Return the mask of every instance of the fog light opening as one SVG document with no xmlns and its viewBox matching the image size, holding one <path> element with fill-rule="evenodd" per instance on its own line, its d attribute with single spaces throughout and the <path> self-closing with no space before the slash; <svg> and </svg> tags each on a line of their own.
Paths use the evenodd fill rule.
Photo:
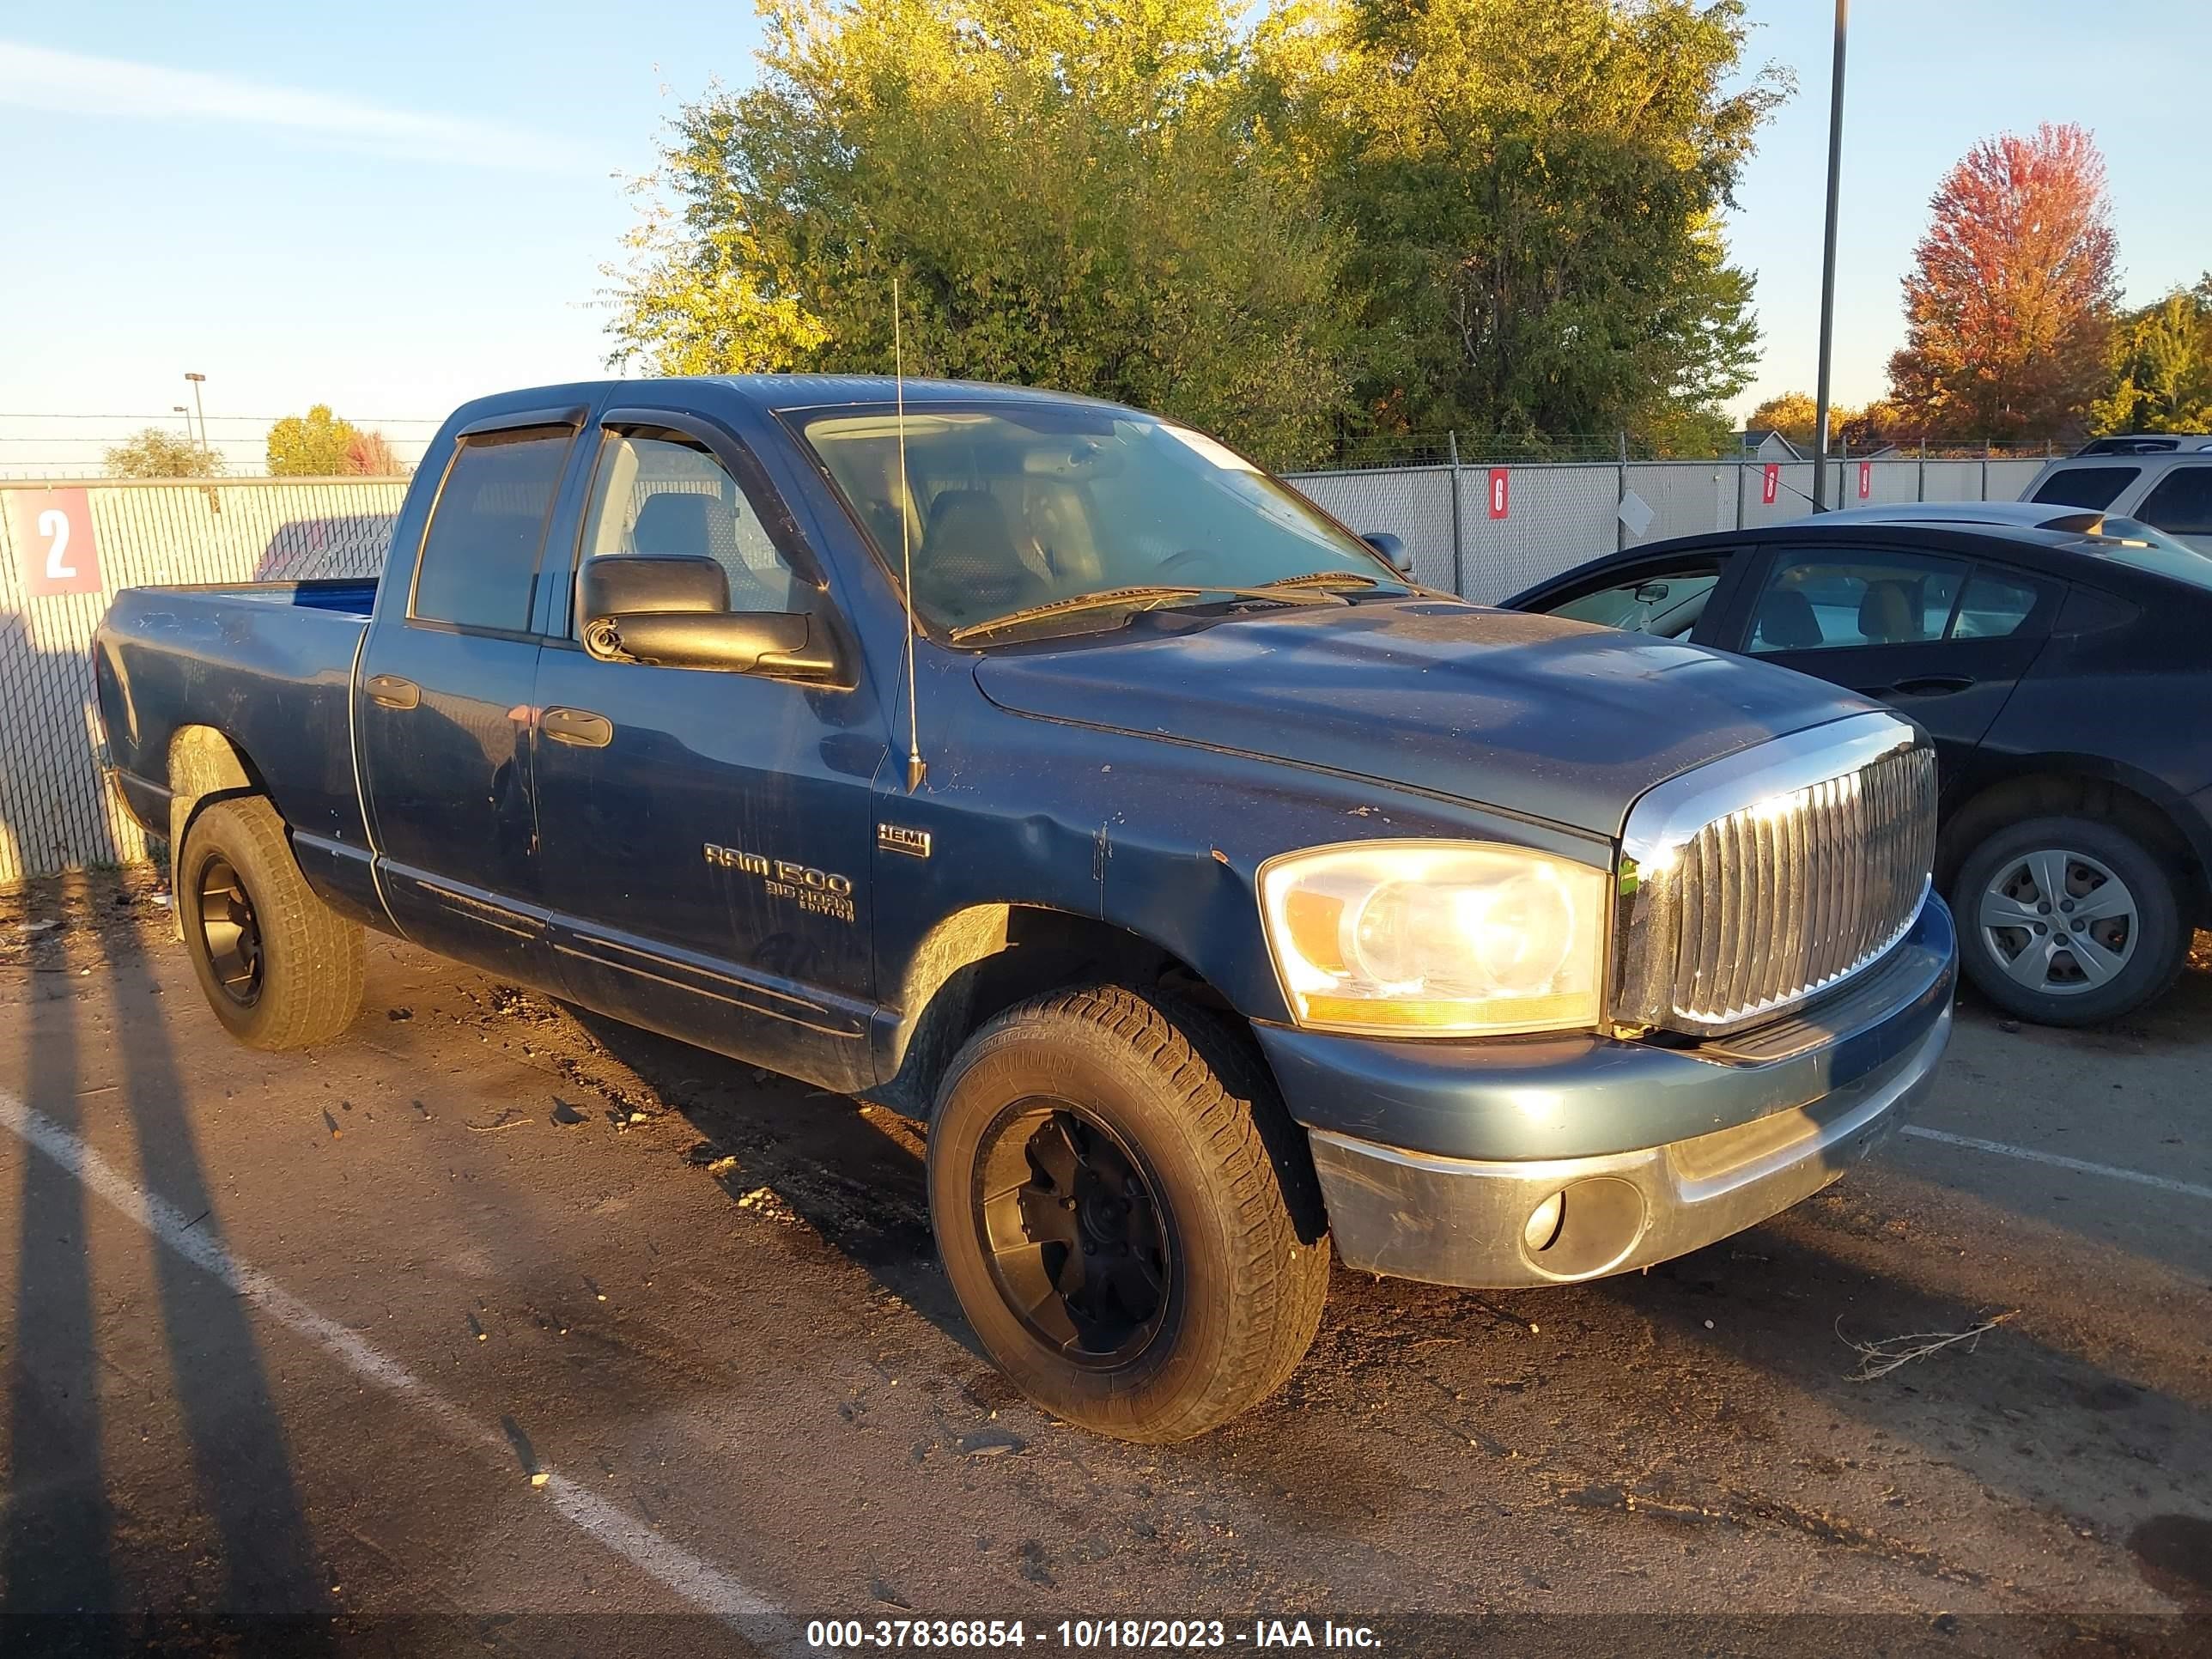
<svg viewBox="0 0 2212 1659">
<path fill-rule="evenodd" d="M 1555 1193 L 1538 1205 L 1531 1212 L 1524 1228 L 1524 1241 L 1531 1254 L 1539 1254 L 1550 1249 L 1564 1229 L 1566 1194 L 1563 1191 Z"/>
<path fill-rule="evenodd" d="M 1614 1269 L 1634 1251 L 1647 1226 L 1649 1219 L 1644 1196 L 1632 1182 L 1610 1176 L 1585 1177 L 1547 1196 L 1530 1211 L 1523 1227 L 1524 1259 L 1535 1272 L 1554 1280 L 1590 1278 Z"/>
</svg>

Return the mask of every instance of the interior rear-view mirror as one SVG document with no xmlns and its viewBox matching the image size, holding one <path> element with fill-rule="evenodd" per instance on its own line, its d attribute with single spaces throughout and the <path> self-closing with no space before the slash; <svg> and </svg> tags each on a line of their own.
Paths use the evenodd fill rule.
<svg viewBox="0 0 2212 1659">
<path fill-rule="evenodd" d="M 1642 583 L 1634 590 L 1633 598 L 1638 603 L 1648 605 L 1656 605 L 1668 598 L 1669 587 L 1666 582 L 1655 580 Z"/>
</svg>

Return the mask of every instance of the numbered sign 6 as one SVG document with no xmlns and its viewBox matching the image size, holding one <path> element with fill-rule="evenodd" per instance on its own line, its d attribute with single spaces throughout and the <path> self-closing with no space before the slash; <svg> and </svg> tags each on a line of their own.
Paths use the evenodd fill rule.
<svg viewBox="0 0 2212 1659">
<path fill-rule="evenodd" d="M 18 552 L 26 592 L 32 597 L 70 593 L 98 593 L 104 587 L 86 489 L 75 489 L 42 491 L 12 490 L 6 492 L 14 542 Z"/>
<path fill-rule="evenodd" d="M 1488 471 L 1488 516 L 1494 520 L 1504 520 L 1509 516 L 1510 501 L 1510 471 L 1504 468 L 1492 468 Z"/>
</svg>

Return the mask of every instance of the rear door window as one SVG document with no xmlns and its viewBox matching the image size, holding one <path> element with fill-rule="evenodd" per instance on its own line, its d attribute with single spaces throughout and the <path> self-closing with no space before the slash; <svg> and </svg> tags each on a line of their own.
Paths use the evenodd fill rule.
<svg viewBox="0 0 2212 1659">
<path fill-rule="evenodd" d="M 2019 633 L 2036 611 L 2044 592 L 2036 586 L 2008 572 L 1981 566 L 1970 577 L 1951 625 L 1951 639 L 2002 638 Z"/>
<path fill-rule="evenodd" d="M 2212 464 L 2175 466 L 2154 487 L 2133 516 L 2158 529 L 2177 535 L 2193 536 L 2212 535 Z"/>
<path fill-rule="evenodd" d="M 440 491 L 417 563 L 410 617 L 466 628 L 520 633 L 529 629 L 534 577 L 548 522 L 574 434 L 570 428 L 527 428 L 465 439 L 459 446 Z"/>
<path fill-rule="evenodd" d="M 1747 650 L 1756 654 L 1924 642 L 1944 638 L 1967 569 L 1963 561 L 1869 550 L 1778 556 L 1755 605 Z"/>
<path fill-rule="evenodd" d="M 2115 465 L 2066 468 L 2049 477 L 2038 487 L 2031 499 L 2035 502 L 2078 507 L 2099 510 L 2106 508 L 2141 475 L 2141 467 Z"/>
</svg>

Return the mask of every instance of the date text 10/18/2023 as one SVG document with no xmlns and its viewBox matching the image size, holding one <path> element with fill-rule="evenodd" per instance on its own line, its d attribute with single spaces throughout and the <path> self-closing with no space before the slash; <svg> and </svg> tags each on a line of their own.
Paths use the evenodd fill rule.
<svg viewBox="0 0 2212 1659">
<path fill-rule="evenodd" d="M 1216 1620 L 1066 1620 L 1030 1626 L 1020 1620 L 893 1619 L 810 1620 L 805 1635 L 811 1649 L 839 1653 L 884 1649 L 982 1650 L 1021 1649 L 1031 1643 L 1051 1649 L 1082 1651 L 1122 1651 L 1234 1648 L 1373 1650 L 1382 1645 L 1379 1635 L 1367 1626 L 1303 1620 L 1255 1619 L 1248 1625 Z"/>
</svg>

